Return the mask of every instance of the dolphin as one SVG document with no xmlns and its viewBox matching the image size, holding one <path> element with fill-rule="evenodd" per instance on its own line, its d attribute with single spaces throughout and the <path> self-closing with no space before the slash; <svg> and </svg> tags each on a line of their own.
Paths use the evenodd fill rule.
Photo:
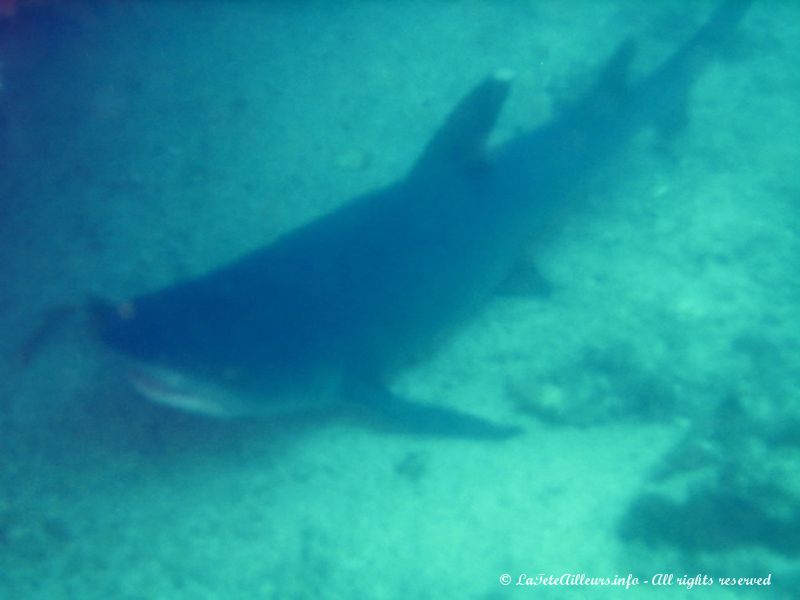
<svg viewBox="0 0 800 600">
<path fill-rule="evenodd" d="M 499 72 L 480 82 L 451 112 L 408 173 L 397 182 L 357 198 L 233 262 L 204 275 L 122 302 L 92 298 L 89 311 L 98 337 L 130 362 L 133 385 L 146 397 L 181 409 L 218 416 L 270 414 L 346 404 L 368 407 L 401 432 L 470 438 L 504 439 L 522 432 L 518 426 L 497 423 L 463 412 L 398 397 L 389 386 L 398 372 L 431 352 L 446 335 L 484 305 L 508 278 L 530 241 L 550 228 L 576 195 L 577 185 L 618 153 L 636 133 L 651 126 L 671 134 L 685 121 L 687 99 L 692 83 L 730 37 L 748 7 L 750 0 L 725 0 L 687 41 L 653 71 L 634 82 L 628 74 L 636 47 L 630 39 L 621 43 L 586 94 L 540 126 L 491 149 L 486 144 L 513 81 L 508 72 Z"/>
</svg>

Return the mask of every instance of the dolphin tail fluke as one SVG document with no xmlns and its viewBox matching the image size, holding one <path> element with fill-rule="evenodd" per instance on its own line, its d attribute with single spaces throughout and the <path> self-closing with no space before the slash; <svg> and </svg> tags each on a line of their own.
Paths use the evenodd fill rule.
<svg viewBox="0 0 800 600">
<path fill-rule="evenodd" d="M 684 46 L 683 51 L 688 51 L 692 48 L 701 48 L 712 49 L 724 47 L 735 33 L 740 22 L 754 0 L 724 0 L 709 17 L 706 22 L 692 37 Z"/>
<path fill-rule="evenodd" d="M 665 62 L 642 83 L 639 91 L 650 100 L 650 118 L 657 128 L 668 137 L 678 131 L 688 122 L 687 109 L 690 88 L 696 79 L 710 62 L 717 60 L 722 56 L 737 32 L 738 26 L 753 0 L 725 0 L 712 13 L 700 29 L 691 37 Z M 669 90 L 668 94 L 663 93 L 665 89 Z"/>
<path fill-rule="evenodd" d="M 502 425 L 459 411 L 408 401 L 398 397 L 384 387 L 360 384 L 351 388 L 350 397 L 358 404 L 366 407 L 381 420 L 379 425 L 397 433 L 438 437 L 492 440 L 504 440 L 520 434 L 524 431 L 520 427 Z"/>
</svg>

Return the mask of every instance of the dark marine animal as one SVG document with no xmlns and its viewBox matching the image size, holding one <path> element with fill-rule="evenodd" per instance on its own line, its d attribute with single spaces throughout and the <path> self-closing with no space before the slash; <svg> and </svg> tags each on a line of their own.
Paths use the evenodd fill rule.
<svg viewBox="0 0 800 600">
<path fill-rule="evenodd" d="M 485 145 L 507 95 L 511 79 L 501 74 L 486 78 L 455 107 L 406 176 L 391 185 L 358 198 L 238 260 L 204 275 L 121 303 L 95 300 L 91 307 L 99 338 L 134 362 L 134 384 L 150 398 L 190 410 L 220 415 L 280 412 L 327 404 L 352 403 L 368 406 L 403 431 L 498 440 L 519 433 L 518 427 L 498 424 L 469 414 L 398 397 L 388 388 L 395 374 L 483 305 L 504 282 L 531 238 L 552 225 L 553 216 L 561 212 L 577 185 L 622 150 L 634 134 L 647 127 L 674 131 L 684 119 L 689 90 L 707 62 L 717 56 L 747 9 L 748 0 L 727 0 L 716 9 L 702 27 L 657 68 L 636 82 L 628 77 L 635 44 L 625 40 L 604 66 L 595 84 L 582 98 L 539 127 L 490 150 Z"/>
</svg>

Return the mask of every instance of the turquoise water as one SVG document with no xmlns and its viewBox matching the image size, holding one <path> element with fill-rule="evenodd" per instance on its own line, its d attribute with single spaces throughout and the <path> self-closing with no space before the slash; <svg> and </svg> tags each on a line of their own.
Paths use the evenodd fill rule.
<svg viewBox="0 0 800 600">
<path fill-rule="evenodd" d="M 117 358 L 91 338 L 80 308 L 90 295 L 122 299 L 205 273 L 354 197 L 403 176 L 453 104 L 487 73 L 507 67 L 518 75 L 492 141 L 497 143 L 543 122 L 591 84 L 600 65 L 628 35 L 641 40 L 635 75 L 658 63 L 698 27 L 715 3 L 564 2 L 312 3 L 221 2 L 25 3 L 20 0 L 16 16 L 0 20 L 0 341 L 4 358 L 0 380 L 0 598 L 364 598 L 643 597 L 683 593 L 678 576 L 772 577 L 771 589 L 707 586 L 691 591 L 714 599 L 774 592 L 791 599 L 800 577 L 800 438 L 800 294 L 794 265 L 798 263 L 798 8 L 792 2 L 755 2 L 730 47 L 699 79 L 689 100 L 687 127 L 669 139 L 644 131 L 625 153 L 580 187 L 584 201 L 529 250 L 551 291 L 546 295 L 499 297 L 394 384 L 397 393 L 523 426 L 525 435 L 500 444 L 388 434 L 359 414 L 323 414 L 270 421 L 206 419 L 147 403 L 132 391 Z M 674 584 L 631 589 L 516 586 L 520 574 L 654 577 L 674 573 Z"/>
</svg>

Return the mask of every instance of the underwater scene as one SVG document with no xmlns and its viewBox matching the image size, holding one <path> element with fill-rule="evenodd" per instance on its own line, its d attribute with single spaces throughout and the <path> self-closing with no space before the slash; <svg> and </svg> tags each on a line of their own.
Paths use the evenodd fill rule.
<svg viewBox="0 0 800 600">
<path fill-rule="evenodd" d="M 369 1 L 147 0 L 0 0 L 0 598 L 12 600 L 596 599 L 800 597 L 800 54 L 800 4 L 791 0 L 373 0 Z"/>
</svg>

